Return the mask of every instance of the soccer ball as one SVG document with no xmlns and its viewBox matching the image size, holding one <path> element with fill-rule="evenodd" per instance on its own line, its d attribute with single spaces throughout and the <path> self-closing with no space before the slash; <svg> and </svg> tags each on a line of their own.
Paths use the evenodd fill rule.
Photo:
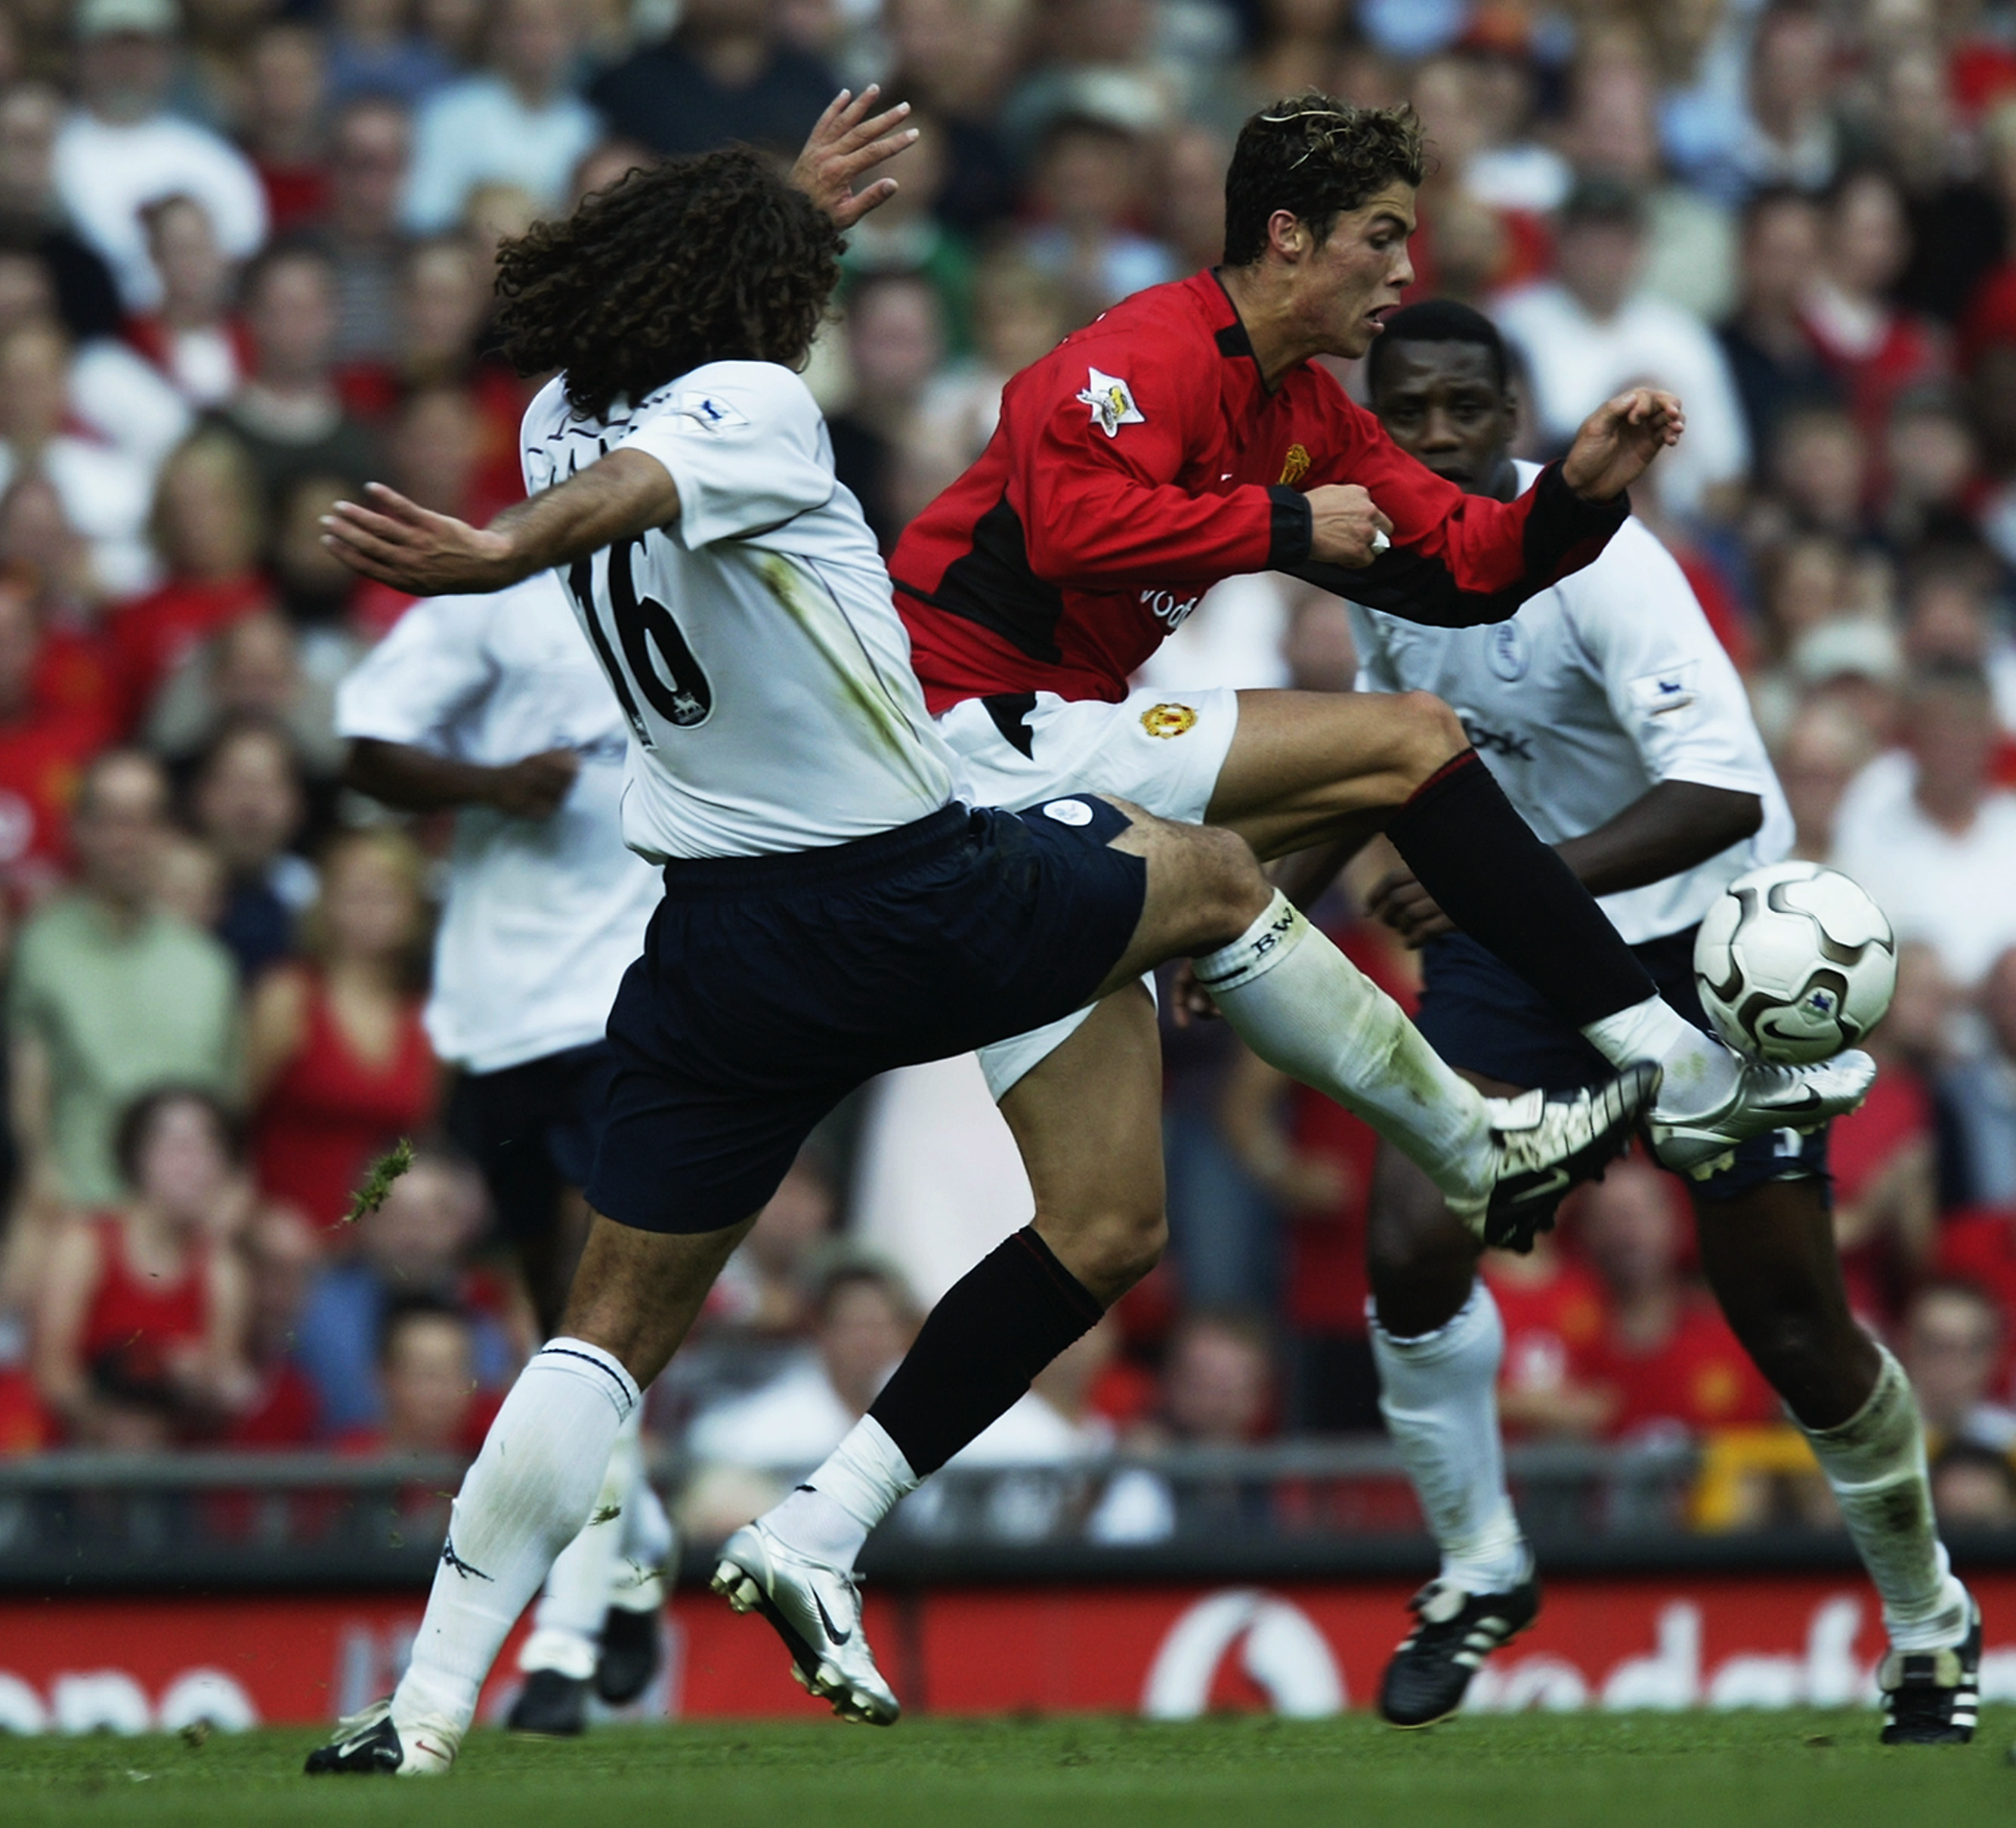
<svg viewBox="0 0 2016 1828">
<path fill-rule="evenodd" d="M 1752 869 L 1733 881 L 1700 923 L 1694 955 L 1694 972 L 1704 1007 L 1723 1038 L 1739 1053 L 1785 1064 L 1816 1062 L 1859 1044 L 1888 1010 L 1896 977 L 1895 941 L 1888 920 L 1863 887 L 1840 872 L 1810 862 L 1787 862 Z"/>
</svg>

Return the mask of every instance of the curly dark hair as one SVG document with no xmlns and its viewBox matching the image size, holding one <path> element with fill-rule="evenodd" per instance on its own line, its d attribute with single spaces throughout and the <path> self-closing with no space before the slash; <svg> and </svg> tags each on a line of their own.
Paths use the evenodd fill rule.
<svg viewBox="0 0 2016 1828">
<path fill-rule="evenodd" d="M 639 399 L 678 376 L 710 361 L 751 358 L 794 366 L 802 362 L 838 279 L 841 237 L 828 218 L 752 149 L 736 147 L 638 169 L 587 199 L 564 221 L 538 223 L 499 251 L 499 326 L 504 352 L 523 374 L 563 369 L 568 401 L 583 416 L 603 417 L 617 398 Z"/>
<path fill-rule="evenodd" d="M 1226 178 L 1224 264 L 1240 268 L 1258 261 L 1268 245 L 1267 223 L 1275 211 L 1286 210 L 1310 226 L 1321 245 L 1339 214 L 1358 208 L 1395 178 L 1416 186 L 1422 182 L 1426 163 L 1420 122 L 1409 105 L 1381 110 L 1356 107 L 1314 90 L 1280 101 L 1247 120 L 1240 134 Z"/>
</svg>

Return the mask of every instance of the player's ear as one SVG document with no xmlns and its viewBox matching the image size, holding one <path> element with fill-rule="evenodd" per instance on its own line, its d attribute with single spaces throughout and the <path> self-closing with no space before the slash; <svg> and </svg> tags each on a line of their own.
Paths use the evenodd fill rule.
<svg viewBox="0 0 2016 1828">
<path fill-rule="evenodd" d="M 1268 221 L 1269 245 L 1273 252 L 1293 264 L 1306 256 L 1313 242 L 1306 224 L 1292 212 L 1283 209 L 1273 211 Z"/>
</svg>

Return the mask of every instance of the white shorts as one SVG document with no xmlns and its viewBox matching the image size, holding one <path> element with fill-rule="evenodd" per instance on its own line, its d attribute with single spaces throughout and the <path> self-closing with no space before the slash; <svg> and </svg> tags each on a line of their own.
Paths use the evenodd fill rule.
<svg viewBox="0 0 2016 1828">
<path fill-rule="evenodd" d="M 1215 688 L 1197 692 L 1137 691 L 1120 703 L 1067 700 L 1041 692 L 1020 727 L 1028 734 L 1028 754 L 1003 734 L 984 699 L 963 700 L 938 720 L 940 732 L 963 761 L 977 803 L 1019 811 L 1074 792 L 1093 792 L 1125 799 L 1161 818 L 1201 824 L 1237 728 L 1239 695 L 1231 689 Z M 1089 1015 L 1089 1007 L 1040 1028 L 981 1049 L 978 1056 L 995 1100 L 1065 1041 Z"/>
</svg>

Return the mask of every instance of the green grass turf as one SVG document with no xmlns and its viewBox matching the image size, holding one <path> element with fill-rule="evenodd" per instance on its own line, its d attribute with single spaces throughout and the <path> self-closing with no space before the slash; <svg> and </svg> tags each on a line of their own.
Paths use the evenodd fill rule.
<svg viewBox="0 0 2016 1828">
<path fill-rule="evenodd" d="M 1359 1715 L 1317 1723 L 1233 1716 L 1175 1725 L 1113 1719 L 909 1722 L 889 1732 L 816 1725 L 611 1727 L 574 1744 L 513 1742 L 492 1731 L 473 1736 L 453 1777 L 440 1783 L 303 1779 L 296 1773 L 316 1733 L 279 1729 L 188 1746 L 174 1738 L 0 1740 L 0 1823 L 237 1827 L 240 1824 L 407 1823 L 446 1828 L 905 1828 L 917 1823 L 957 1828 L 1186 1828 L 1190 1823 L 1289 1828 L 1307 1823 L 1439 1828 L 1454 1824 L 1805 1828 L 2016 1823 L 2016 1769 L 2007 1760 L 2016 1708 L 1990 1709 L 1971 1747 L 1881 1748 L 1873 1713 L 1480 1717 L 1421 1734 L 1396 1734 Z"/>
</svg>

